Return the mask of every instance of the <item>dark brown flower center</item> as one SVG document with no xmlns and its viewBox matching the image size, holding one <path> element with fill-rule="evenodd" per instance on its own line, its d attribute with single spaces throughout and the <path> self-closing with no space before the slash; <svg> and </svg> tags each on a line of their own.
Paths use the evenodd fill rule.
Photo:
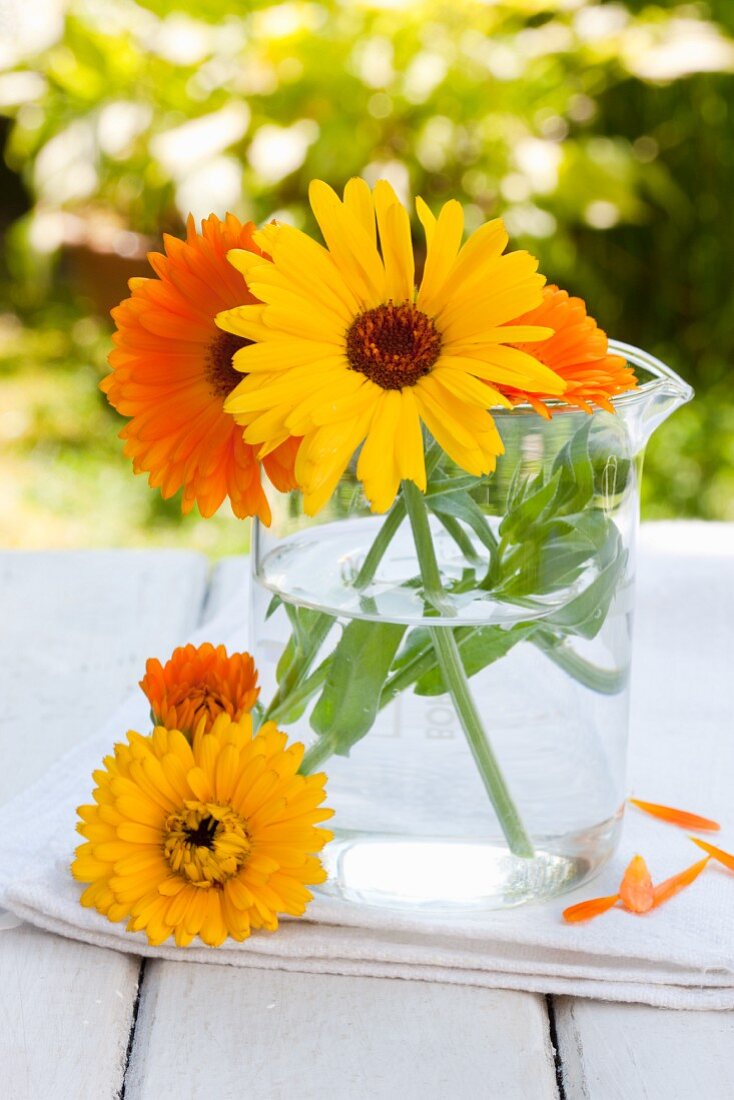
<svg viewBox="0 0 734 1100">
<path fill-rule="evenodd" d="M 391 301 L 358 315 L 347 332 L 347 355 L 351 369 L 361 373 L 384 389 L 396 390 L 415 385 L 419 379 L 429 373 L 439 356 L 441 348 L 441 338 L 431 318 L 407 301 L 397 304 Z"/>
<path fill-rule="evenodd" d="M 201 819 L 195 827 L 189 827 L 185 829 L 186 840 L 189 844 L 206 848 L 212 850 L 214 846 L 214 838 L 220 823 L 212 817 L 208 816 Z"/>
<path fill-rule="evenodd" d="M 219 887 L 241 869 L 247 861 L 252 847 L 248 824 L 231 806 L 221 803 L 203 803 L 191 800 L 168 816 L 164 824 L 162 839 L 163 853 L 172 871 L 191 885 L 202 888 Z"/>
<path fill-rule="evenodd" d="M 235 369 L 232 363 L 234 354 L 239 350 L 253 343 L 251 340 L 225 331 L 219 331 L 208 346 L 205 359 L 205 369 L 206 379 L 212 394 L 224 400 L 243 379 L 247 375 Z"/>
</svg>

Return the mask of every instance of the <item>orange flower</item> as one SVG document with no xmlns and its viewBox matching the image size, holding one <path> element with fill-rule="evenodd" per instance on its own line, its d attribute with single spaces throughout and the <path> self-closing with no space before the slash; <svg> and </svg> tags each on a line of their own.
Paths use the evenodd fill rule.
<svg viewBox="0 0 734 1100">
<path fill-rule="evenodd" d="M 150 487 L 159 488 L 166 499 L 183 487 L 182 510 L 187 514 L 196 502 L 203 517 L 212 516 L 227 496 L 237 517 L 256 515 L 269 524 L 270 511 L 260 483 L 260 466 L 253 447 L 243 441 L 243 430 L 224 409 L 224 400 L 244 377 L 233 365 L 233 354 L 252 341 L 219 330 L 213 318 L 224 309 L 256 302 L 243 277 L 225 258 L 232 248 L 261 253 L 251 238 L 256 227 L 229 214 L 223 222 L 211 214 L 198 235 L 192 216 L 188 219 L 186 241 L 164 235 L 165 254 L 149 253 L 149 260 L 158 278 L 130 279 L 131 296 L 111 312 L 117 326 L 109 361 L 112 371 L 100 384 L 112 405 L 130 422 L 119 432 L 136 473 L 148 472 Z M 287 439 L 263 463 L 274 486 L 283 491 L 296 487 L 292 471 L 299 440 Z"/>
<path fill-rule="evenodd" d="M 506 396 L 516 404 L 527 402 L 539 413 L 547 418 L 562 405 L 573 405 L 591 414 L 594 404 L 614 412 L 611 398 L 636 386 L 634 372 L 622 357 L 608 354 L 607 336 L 587 314 L 585 302 L 550 284 L 543 290 L 543 300 L 539 306 L 511 322 L 512 326 L 532 324 L 554 328 L 554 335 L 541 342 L 516 346 L 528 352 L 559 375 L 568 385 L 561 398 L 547 394 L 499 386 Z M 550 399 L 561 403 L 551 409 L 544 403 Z"/>
<path fill-rule="evenodd" d="M 637 808 L 652 816 L 687 829 L 695 829 L 703 831 L 717 831 L 721 828 L 717 822 L 676 808 L 642 801 L 631 797 L 628 801 Z"/>
<path fill-rule="evenodd" d="M 167 663 L 163 665 L 156 659 L 149 659 L 146 664 L 146 674 L 140 684 L 151 705 L 152 717 L 155 725 L 178 730 L 191 737 L 203 719 L 203 732 L 207 733 L 220 713 L 227 713 L 235 722 L 251 710 L 258 698 L 257 674 L 252 657 L 247 653 L 235 653 L 228 657 L 225 646 L 205 643 L 197 648 L 191 644 L 176 649 Z"/>
</svg>

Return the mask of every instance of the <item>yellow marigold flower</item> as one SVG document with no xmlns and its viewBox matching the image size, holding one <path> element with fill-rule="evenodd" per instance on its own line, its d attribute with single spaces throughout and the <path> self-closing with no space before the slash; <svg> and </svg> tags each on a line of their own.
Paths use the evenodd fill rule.
<svg viewBox="0 0 734 1100">
<path fill-rule="evenodd" d="M 554 334 L 540 343 L 535 343 L 525 348 L 567 382 L 561 405 L 548 407 L 544 402 L 554 398 L 554 394 L 511 387 L 500 387 L 513 404 L 528 402 L 539 413 L 547 418 L 560 407 L 572 405 L 592 414 L 594 404 L 614 413 L 613 397 L 635 387 L 637 383 L 634 372 L 623 357 L 609 354 L 606 334 L 587 313 L 584 301 L 551 284 L 545 288 L 541 304 L 516 320 L 517 324 L 548 325 Z"/>
<path fill-rule="evenodd" d="M 111 312 L 117 328 L 112 338 L 116 346 L 109 356 L 111 372 L 100 384 L 111 405 L 129 421 L 120 433 L 136 473 L 149 473 L 149 484 L 167 498 L 183 488 L 182 511 L 188 514 L 196 503 L 203 517 L 210 517 L 228 497 L 235 515 L 242 518 L 257 514 L 263 522 L 270 523 L 270 511 L 261 483 L 261 468 L 253 447 L 244 442 L 242 429 L 224 410 L 224 400 L 241 379 L 232 366 L 232 354 L 247 341 L 221 331 L 214 322 L 220 310 L 243 303 L 257 301 L 238 272 L 227 262 L 226 255 L 231 248 L 252 249 L 253 222 L 242 224 L 230 213 L 222 221 L 212 214 L 197 232 L 193 217 L 188 218 L 186 241 L 164 234 L 165 254 L 150 253 L 148 257 L 157 278 L 130 279 L 131 296 Z M 268 456 L 264 467 L 274 486 L 284 491 L 294 488 L 293 469 L 298 440 L 284 439 L 281 447 Z"/>
<path fill-rule="evenodd" d="M 234 353 L 233 365 L 247 376 L 229 396 L 224 407 L 247 427 L 245 441 L 259 445 L 263 456 L 291 435 L 305 435 L 296 460 L 296 478 L 304 490 L 306 510 L 313 515 L 326 503 L 354 452 L 363 443 L 357 471 L 374 511 L 385 511 L 394 499 L 401 479 L 410 479 L 424 491 L 426 482 L 421 422 L 458 465 L 476 476 L 492 471 L 503 448 L 488 405 L 511 405 L 497 387 L 505 384 L 561 395 L 566 383 L 532 355 L 511 345 L 550 337 L 551 328 L 507 323 L 540 304 L 544 279 L 536 272 L 537 261 L 526 252 L 503 253 L 509 239 L 500 219 L 484 224 L 462 246 L 463 210 L 457 201 L 446 202 L 436 219 L 419 198 L 417 211 L 427 238 L 427 257 L 420 286 L 416 291 L 409 215 L 387 182 L 379 181 L 372 192 L 362 179 L 352 179 L 345 188 L 343 201 L 321 180 L 311 183 L 310 202 L 326 243 L 325 248 L 294 227 L 272 224 L 254 235 L 254 242 L 272 257 L 272 264 L 248 250 L 232 250 L 230 258 L 261 303 L 223 311 L 216 322 L 229 333 L 257 342 Z"/>
<path fill-rule="evenodd" d="M 237 720 L 250 711 L 258 698 L 257 673 L 253 659 L 249 653 L 234 653 L 229 657 L 223 644 L 215 647 L 209 642 L 196 647 L 192 643 L 176 649 L 164 666 L 156 659 L 149 659 L 146 664 L 146 674 L 139 684 L 149 701 L 154 724 L 182 731 L 190 738 L 203 720 L 204 733 L 208 731 L 219 714 L 224 713 Z"/>
<path fill-rule="evenodd" d="M 245 715 L 238 723 L 221 713 L 208 733 L 198 730 L 192 745 L 180 731 L 157 727 L 148 738 L 132 731 L 95 774 L 94 804 L 79 807 L 78 830 L 86 840 L 77 850 L 71 871 L 78 881 L 88 883 L 80 902 L 115 921 L 127 920 L 128 931 L 145 931 L 150 945 L 159 945 L 173 935 L 178 946 L 188 946 L 197 934 L 209 946 L 219 946 L 228 935 L 241 942 L 255 929 L 277 930 L 279 914 L 302 915 L 312 896 L 306 886 L 324 881 L 326 875 L 316 855 L 331 838 L 331 833 L 317 825 L 333 814 L 322 806 L 326 775 L 298 775 L 304 747 L 297 742 L 286 748 L 287 736 L 269 722 L 253 737 L 251 716 Z"/>
</svg>

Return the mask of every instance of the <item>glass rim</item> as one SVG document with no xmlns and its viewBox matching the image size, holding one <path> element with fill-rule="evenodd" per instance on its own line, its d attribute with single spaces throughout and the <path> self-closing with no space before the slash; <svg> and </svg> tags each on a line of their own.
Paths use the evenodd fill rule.
<svg viewBox="0 0 734 1100">
<path fill-rule="evenodd" d="M 652 396 L 666 392 L 675 397 L 683 404 L 691 400 L 694 395 L 694 389 L 671 368 L 650 353 L 633 345 L 620 341 L 610 339 L 608 343 L 609 353 L 623 356 L 632 366 L 641 368 L 653 377 L 634 388 L 610 398 L 615 409 L 644 403 Z M 492 407 L 492 416 L 503 415 L 531 414 L 537 416 L 536 410 L 528 403 L 522 403 L 510 410 L 502 407 Z M 555 409 L 574 409 L 562 401 L 562 399 L 544 399 L 544 404 Z"/>
</svg>

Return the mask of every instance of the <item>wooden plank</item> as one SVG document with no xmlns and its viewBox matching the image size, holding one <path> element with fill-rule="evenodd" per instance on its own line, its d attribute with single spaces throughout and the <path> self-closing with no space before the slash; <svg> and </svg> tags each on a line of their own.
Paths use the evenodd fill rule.
<svg viewBox="0 0 734 1100">
<path fill-rule="evenodd" d="M 542 1099 L 557 1097 L 545 999 L 535 995 L 420 982 L 288 973 L 152 961 L 146 963 L 136 1031 L 126 1083 L 128 1100 L 223 1096 L 281 1098 L 392 1098 L 428 1100 L 450 1096 L 494 1096 Z M 210 618 L 232 599 L 241 600 L 248 567 L 246 558 L 229 558 L 219 564 L 212 581 L 204 618 Z M 213 1054 L 208 1057 L 186 1056 L 198 1036 L 204 1038 Z"/>
<path fill-rule="evenodd" d="M 703 1097 L 707 1100 L 729 1100 L 734 1094 L 734 1013 L 673 1011 L 646 1006 L 608 1003 L 562 997 L 554 999 L 557 1037 L 566 1100 L 689 1100 L 693 1097 Z"/>
<path fill-rule="evenodd" d="M 705 708 L 721 707 L 715 697 L 702 698 L 698 679 L 701 653 L 709 664 L 720 663 L 720 683 L 725 684 L 730 661 L 724 640 L 729 638 L 732 582 L 734 578 L 734 524 L 655 523 L 642 527 L 638 592 L 637 641 L 632 690 L 634 702 L 633 725 L 643 735 L 649 724 L 664 719 L 670 731 L 671 747 L 688 766 L 685 770 L 692 805 L 706 805 L 705 785 L 726 784 L 728 777 L 724 773 L 712 774 L 696 766 L 697 746 L 688 733 Z M 567 1100 L 622 1100 L 658 1100 L 687 1100 L 694 1095 L 719 1100 L 734 1096 L 734 1012 L 668 1011 L 641 1005 L 627 1005 L 554 997 L 557 1035 Z M 685 647 L 676 649 L 675 640 L 686 637 Z M 669 647 L 661 647 L 660 638 L 673 639 Z M 675 555 L 676 576 L 672 574 L 670 558 Z M 705 618 L 690 609 L 706 608 Z M 660 578 L 661 567 L 666 568 L 664 583 Z M 653 685 L 657 690 L 644 690 L 644 685 Z M 633 736 L 632 761 L 636 750 Z"/>
<path fill-rule="evenodd" d="M 0 553 L 0 590 L 3 600 L 0 634 L 0 664 L 3 705 L 0 709 L 0 742 L 4 767 L 0 771 L 0 801 L 4 801 L 40 776 L 55 759 L 92 733 L 142 675 L 147 656 L 167 657 L 175 644 L 199 622 L 207 588 L 208 562 L 197 554 L 175 552 L 93 551 L 89 552 Z"/>
<path fill-rule="evenodd" d="M 0 772 L 0 799 L 7 799 L 45 771 L 53 759 L 90 734 L 138 680 L 148 655 L 167 656 L 172 646 L 198 622 L 205 595 L 208 566 L 202 557 L 186 553 L 113 552 L 0 554 L 0 589 L 3 611 L 0 639 L 0 750 L 4 764 Z M 21 1100 L 50 1096 L 95 1100 L 115 1096 L 121 1086 L 140 970 L 137 958 L 71 941 L 25 926 L 0 933 L 0 1096 Z"/>
<path fill-rule="evenodd" d="M 211 1097 L 236 1097 L 240 1100 L 324 1100 L 445 1100 L 450 1097 L 501 1097 L 505 1100 L 555 1100 L 557 1094 L 552 1050 L 549 1042 L 544 999 L 525 994 L 422 982 L 249 970 L 217 966 L 154 963 L 147 966 L 126 1090 L 127 1100 L 207 1100 Z"/>
</svg>

